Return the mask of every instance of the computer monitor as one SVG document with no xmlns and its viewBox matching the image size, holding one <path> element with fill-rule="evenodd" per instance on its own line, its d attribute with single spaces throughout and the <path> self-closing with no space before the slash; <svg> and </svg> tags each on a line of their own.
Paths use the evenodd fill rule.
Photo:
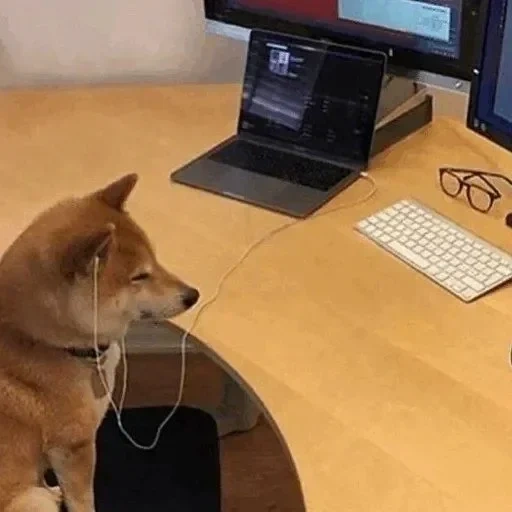
<svg viewBox="0 0 512 512">
<path fill-rule="evenodd" d="M 477 43 L 476 61 L 474 65 L 467 120 L 467 126 L 472 130 L 505 148 L 512 151 L 512 3 L 507 0 L 485 0 L 476 39 Z"/>
<path fill-rule="evenodd" d="M 464 91 L 468 91 L 473 61 L 474 41 L 481 0 L 204 0 L 208 30 L 233 37 L 248 39 L 249 29 L 259 28 L 330 40 L 340 43 L 361 46 L 384 51 L 388 56 L 389 71 L 394 74 L 407 77 L 421 83 Z"/>
</svg>

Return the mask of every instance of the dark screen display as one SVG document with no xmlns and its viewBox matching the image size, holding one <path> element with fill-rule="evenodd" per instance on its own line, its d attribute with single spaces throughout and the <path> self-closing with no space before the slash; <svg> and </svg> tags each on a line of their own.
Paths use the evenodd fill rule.
<svg viewBox="0 0 512 512">
<path fill-rule="evenodd" d="M 284 36 L 254 31 L 250 42 L 247 62 L 239 127 L 240 131 L 294 146 L 294 148 L 319 154 L 362 161 L 367 160 L 370 152 L 375 120 L 385 67 L 385 55 L 380 53 L 305 40 L 291 36 Z"/>
<path fill-rule="evenodd" d="M 461 24 L 462 18 L 462 0 L 227 0 L 231 8 L 262 13 L 308 24 L 317 24 L 345 34 L 369 39 L 377 42 L 405 48 L 415 49 L 428 54 L 457 58 L 460 54 Z"/>
<path fill-rule="evenodd" d="M 493 139 L 499 139 L 500 144 L 512 147 L 512 12 L 512 7 L 507 0 L 491 0 L 488 5 L 487 17 L 485 21 L 482 39 L 483 43 L 478 74 L 473 83 L 471 91 L 469 119 L 470 126 L 488 134 Z"/>
<path fill-rule="evenodd" d="M 502 12 L 504 13 L 501 22 L 500 30 L 502 34 L 502 42 L 496 82 L 496 95 L 494 103 L 494 112 L 512 125 L 512 9 L 508 8 Z M 512 133 L 512 129 L 509 131 Z"/>
</svg>

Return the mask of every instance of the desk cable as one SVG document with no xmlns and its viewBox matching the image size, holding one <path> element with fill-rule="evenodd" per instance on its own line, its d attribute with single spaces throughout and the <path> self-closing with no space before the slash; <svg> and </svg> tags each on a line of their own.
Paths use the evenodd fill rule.
<svg viewBox="0 0 512 512">
<path fill-rule="evenodd" d="M 98 344 L 98 290 L 99 260 L 95 257 L 93 277 L 93 312 L 94 316 L 93 327 L 94 346 L 96 353 L 96 364 L 99 376 L 113 410 L 115 414 L 120 431 L 133 446 L 141 450 L 152 450 L 157 446 L 163 429 L 174 415 L 182 401 L 184 390 L 186 374 L 186 346 L 187 338 L 197 325 L 201 316 L 207 308 L 215 302 L 219 296 L 225 283 L 228 279 L 259 246 L 268 241 L 278 234 L 295 225 L 313 221 L 318 218 L 326 216 L 343 209 L 354 207 L 369 201 L 377 191 L 377 185 L 373 178 L 363 171 L 360 178 L 370 183 L 371 189 L 369 193 L 357 200 L 347 204 L 340 205 L 313 215 L 305 219 L 295 219 L 271 230 L 248 247 L 236 262 L 221 278 L 213 295 L 200 306 L 192 323 L 182 336 L 180 341 L 181 363 L 181 369 L 178 396 L 175 404 L 167 416 L 158 427 L 155 437 L 152 443 L 148 445 L 142 445 L 133 439 L 123 426 L 122 419 L 122 411 L 126 394 L 128 378 L 128 369 L 125 338 L 120 341 L 123 366 L 123 386 L 118 407 L 113 398 L 113 390 L 109 386 L 102 370 Z"/>
</svg>

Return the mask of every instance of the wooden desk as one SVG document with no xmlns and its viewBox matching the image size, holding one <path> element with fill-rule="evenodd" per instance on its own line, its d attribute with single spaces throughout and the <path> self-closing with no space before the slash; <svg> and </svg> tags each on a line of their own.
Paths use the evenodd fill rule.
<svg viewBox="0 0 512 512">
<path fill-rule="evenodd" d="M 268 409 L 289 448 L 301 480 L 308 512 L 451 511 L 505 512 L 512 509 L 512 416 L 511 369 L 508 361 L 512 330 L 512 290 L 508 286 L 468 306 L 353 232 L 354 221 L 397 199 L 414 196 L 507 249 L 512 250 L 512 231 L 504 226 L 503 217 L 510 203 L 510 192 L 493 215 L 473 213 L 465 203 L 444 197 L 437 184 L 437 167 L 444 164 L 512 170 L 512 156 L 470 133 L 458 122 L 440 118 L 430 127 L 375 159 L 370 170 L 379 188 L 375 197 L 365 204 L 295 225 L 255 251 L 228 281 L 218 301 L 206 311 L 194 333 L 244 378 Z M 168 183 L 169 172 L 234 131 L 239 88 L 230 86 L 183 86 L 162 88 L 130 87 L 0 93 L 0 181 L 3 193 L 0 203 L 0 249 L 5 248 L 31 218 L 42 208 L 68 194 L 82 194 L 126 172 L 138 171 L 143 177 L 131 201 L 131 211 L 155 240 L 162 262 L 202 290 L 204 300 L 213 293 L 219 280 L 252 242 L 289 219 L 236 202 Z M 368 184 L 362 180 L 332 201 L 328 208 L 357 200 L 368 192 Z M 180 325 L 188 327 L 194 313 L 179 318 Z"/>
</svg>

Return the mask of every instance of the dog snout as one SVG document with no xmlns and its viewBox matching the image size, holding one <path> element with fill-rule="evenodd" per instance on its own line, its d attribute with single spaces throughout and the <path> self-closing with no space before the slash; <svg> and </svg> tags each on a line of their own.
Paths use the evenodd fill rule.
<svg viewBox="0 0 512 512">
<path fill-rule="evenodd" d="M 199 291 L 197 289 L 193 288 L 188 288 L 184 294 L 182 296 L 182 301 L 184 305 L 187 309 L 190 308 L 196 304 L 199 299 L 200 295 Z"/>
</svg>

